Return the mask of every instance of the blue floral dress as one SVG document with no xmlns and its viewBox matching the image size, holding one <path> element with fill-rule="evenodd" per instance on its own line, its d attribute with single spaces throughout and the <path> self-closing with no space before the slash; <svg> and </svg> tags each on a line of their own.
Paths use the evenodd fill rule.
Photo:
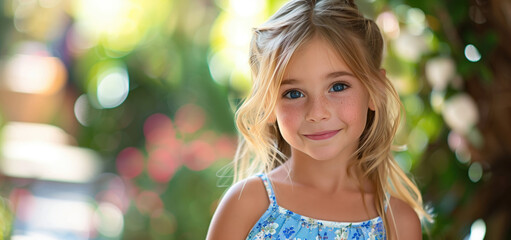
<svg viewBox="0 0 511 240">
<path fill-rule="evenodd" d="M 297 214 L 278 205 L 270 182 L 266 174 L 258 174 L 257 176 L 261 178 L 269 195 L 270 203 L 268 208 L 251 230 L 248 235 L 247 240 L 264 239 L 277 239 L 282 240 L 286 239 L 301 240 L 349 240 L 347 239 L 375 240 L 386 239 L 386 236 L 382 219 L 378 217 L 362 222 L 338 222 L 315 219 Z"/>
</svg>

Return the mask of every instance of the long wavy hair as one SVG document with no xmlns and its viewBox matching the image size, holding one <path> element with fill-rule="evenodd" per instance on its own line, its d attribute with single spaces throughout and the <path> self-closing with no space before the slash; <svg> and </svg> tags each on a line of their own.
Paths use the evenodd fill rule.
<svg viewBox="0 0 511 240">
<path fill-rule="evenodd" d="M 241 135 L 234 163 L 234 181 L 236 182 L 258 172 L 268 172 L 285 162 L 290 155 L 290 147 L 281 136 L 277 125 L 272 119 L 272 113 L 275 107 L 279 90 L 287 65 L 294 53 L 314 36 L 318 35 L 328 42 L 366 88 L 374 105 L 374 111 L 368 110 L 366 127 L 360 138 L 359 146 L 355 154 L 357 161 L 352 162 L 350 166 L 361 170 L 364 175 L 356 177 L 369 179 L 376 188 L 376 196 L 375 205 L 378 213 L 384 221 L 385 229 L 388 229 L 390 218 L 385 214 L 384 203 L 389 201 L 387 193 L 406 202 L 414 209 L 421 219 L 431 220 L 431 216 L 424 210 L 421 194 L 416 186 L 397 164 L 391 152 L 394 138 L 400 121 L 402 106 L 398 94 L 390 81 L 380 72 L 384 43 L 381 33 L 375 22 L 364 17 L 353 2 L 348 0 L 292 0 L 287 3 L 266 22 L 253 30 L 249 61 L 251 67 L 253 83 L 252 89 L 236 112 L 236 124 Z"/>
</svg>

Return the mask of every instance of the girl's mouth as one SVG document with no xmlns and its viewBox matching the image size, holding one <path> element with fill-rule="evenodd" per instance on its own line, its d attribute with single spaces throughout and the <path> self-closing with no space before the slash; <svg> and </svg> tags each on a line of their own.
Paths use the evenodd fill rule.
<svg viewBox="0 0 511 240">
<path fill-rule="evenodd" d="M 328 139 L 332 137 L 338 133 L 341 129 L 337 129 L 339 130 L 324 131 L 311 134 L 304 134 L 304 136 L 312 140 L 323 140 Z"/>
</svg>

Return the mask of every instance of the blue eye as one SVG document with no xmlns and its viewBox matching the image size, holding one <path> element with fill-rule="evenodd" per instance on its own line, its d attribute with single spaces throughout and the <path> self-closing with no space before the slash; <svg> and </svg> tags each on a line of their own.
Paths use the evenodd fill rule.
<svg viewBox="0 0 511 240">
<path fill-rule="evenodd" d="M 332 92 L 339 92 L 345 90 L 348 86 L 345 84 L 341 83 L 337 83 L 333 85 L 330 90 Z"/>
<path fill-rule="evenodd" d="M 302 93 L 296 90 L 291 90 L 287 92 L 286 92 L 284 96 L 285 97 L 290 99 L 294 99 L 299 98 L 305 96 Z"/>
</svg>

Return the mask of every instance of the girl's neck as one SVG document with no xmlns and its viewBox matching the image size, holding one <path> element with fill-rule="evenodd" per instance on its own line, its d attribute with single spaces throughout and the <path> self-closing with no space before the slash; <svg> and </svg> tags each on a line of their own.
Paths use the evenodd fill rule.
<svg viewBox="0 0 511 240">
<path fill-rule="evenodd" d="M 322 192 L 335 193 L 345 191 L 359 191 L 362 186 L 364 191 L 370 191 L 366 180 L 361 182 L 360 183 L 359 176 L 362 176 L 361 171 L 356 166 L 350 167 L 350 162 L 355 160 L 353 158 L 342 160 L 337 159 L 331 160 L 325 160 L 321 161 L 313 159 L 302 153 L 297 153 L 295 152 L 289 160 L 285 163 L 284 167 L 289 173 L 287 177 L 287 181 L 294 185 L 297 184 L 303 186 L 314 188 Z"/>
</svg>

